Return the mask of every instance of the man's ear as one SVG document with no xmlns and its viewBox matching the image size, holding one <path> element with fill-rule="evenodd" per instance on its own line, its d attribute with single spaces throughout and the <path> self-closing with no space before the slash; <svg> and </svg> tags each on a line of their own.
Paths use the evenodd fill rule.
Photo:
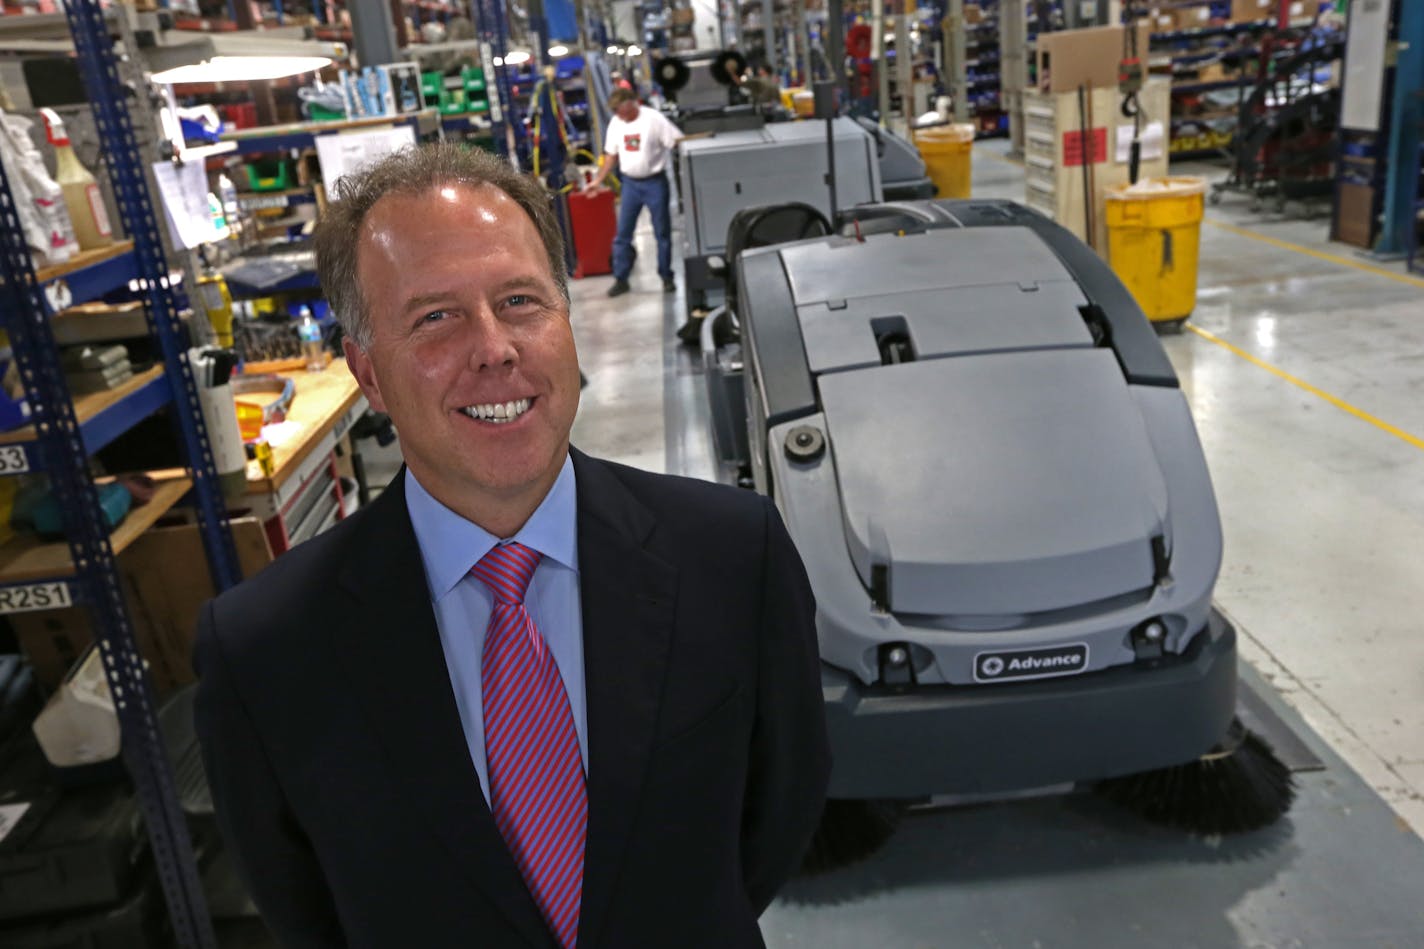
<svg viewBox="0 0 1424 949">
<path fill-rule="evenodd" d="M 385 413 L 386 409 L 370 356 L 348 336 L 343 339 L 343 345 L 347 367 L 357 382 L 370 405 L 375 411 Z"/>
</svg>

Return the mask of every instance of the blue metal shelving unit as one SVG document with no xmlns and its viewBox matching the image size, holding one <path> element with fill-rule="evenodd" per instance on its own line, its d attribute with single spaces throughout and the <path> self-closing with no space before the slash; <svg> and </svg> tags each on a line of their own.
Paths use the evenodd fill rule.
<svg viewBox="0 0 1424 949">
<path fill-rule="evenodd" d="M 481 43 L 481 61 L 484 65 L 489 95 L 491 130 L 494 147 L 499 155 L 509 157 L 509 145 L 506 133 L 511 131 L 516 155 L 521 156 L 527 165 L 527 138 L 513 94 L 508 67 L 494 64 L 497 58 L 502 63 L 509 46 L 508 23 L 502 0 L 472 0 L 471 7 L 478 37 Z"/>
<path fill-rule="evenodd" d="M 137 256 L 130 250 L 120 250 L 116 253 L 84 267 L 39 281 L 45 294 L 65 297 L 65 306 L 78 305 L 95 299 L 138 278 L 139 274 Z"/>
<path fill-rule="evenodd" d="M 167 377 L 161 374 L 142 382 L 118 401 L 87 418 L 78 418 L 78 435 L 86 456 L 97 452 L 138 423 L 172 401 L 172 391 Z M 32 436 L 18 441 L 0 438 L 0 452 L 4 452 L 4 460 L 0 462 L 0 474 L 15 474 L 47 470 L 47 456 L 40 437 Z"/>
<path fill-rule="evenodd" d="M 327 123 L 304 123 L 303 127 L 286 130 L 279 126 L 275 131 L 255 130 L 251 132 L 241 131 L 223 134 L 220 140 L 236 142 L 236 154 L 243 155 L 311 148 L 315 147 L 316 136 L 336 133 L 351 128 L 351 124 L 340 119 Z M 415 125 L 419 134 L 419 113 L 401 117 L 393 117 L 381 120 L 382 123 Z"/>
<path fill-rule="evenodd" d="M 88 454 L 163 405 L 170 403 L 192 473 L 195 506 L 215 586 L 224 590 L 241 577 L 191 372 L 186 361 L 184 334 L 172 297 L 169 275 L 137 141 L 123 98 L 125 88 L 102 12 L 96 0 L 69 0 L 66 11 L 86 89 L 105 148 L 113 189 L 134 248 L 46 281 L 51 292 L 62 279 L 68 294 L 50 294 L 67 302 L 81 302 L 137 279 L 146 300 L 150 329 L 162 352 L 165 371 L 90 418 L 80 420 L 59 362 L 45 286 L 36 277 L 5 172 L 0 167 L 0 299 L 18 366 L 33 409 L 33 439 L 0 447 L 10 462 L 0 473 L 17 474 L 30 467 L 46 470 L 63 512 L 73 572 L 54 577 L 26 577 L 23 586 L 44 585 L 50 594 L 88 608 L 122 729 L 124 758 L 146 824 L 155 866 L 167 901 L 173 934 L 181 946 L 208 949 L 216 944 L 191 843 L 156 719 L 155 701 L 128 618 L 105 518 L 87 468 Z"/>
</svg>

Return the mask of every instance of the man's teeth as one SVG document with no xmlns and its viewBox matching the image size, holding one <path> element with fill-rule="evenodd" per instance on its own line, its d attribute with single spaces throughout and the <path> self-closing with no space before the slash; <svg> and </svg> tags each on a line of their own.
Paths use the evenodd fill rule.
<svg viewBox="0 0 1424 949">
<path fill-rule="evenodd" d="M 466 407 L 463 411 L 472 418 L 493 422 L 499 424 L 513 421 L 529 409 L 531 400 L 526 398 L 508 402 L 481 404 Z"/>
</svg>

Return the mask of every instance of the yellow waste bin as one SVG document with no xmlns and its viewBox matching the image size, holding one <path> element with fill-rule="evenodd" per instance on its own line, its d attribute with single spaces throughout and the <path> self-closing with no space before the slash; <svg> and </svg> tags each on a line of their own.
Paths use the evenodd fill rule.
<svg viewBox="0 0 1424 949">
<path fill-rule="evenodd" d="M 915 130 L 912 139 L 927 167 L 927 173 L 935 185 L 938 198 L 969 198 L 971 191 L 971 152 L 975 136 L 975 126 L 971 123 L 956 123 Z"/>
<path fill-rule="evenodd" d="M 1204 213 L 1205 179 L 1194 177 L 1169 177 L 1143 180 L 1134 185 L 1119 185 L 1107 188 L 1106 207 L 1109 263 L 1151 321 L 1167 323 L 1184 321 L 1195 309 L 1201 223 Z"/>
</svg>

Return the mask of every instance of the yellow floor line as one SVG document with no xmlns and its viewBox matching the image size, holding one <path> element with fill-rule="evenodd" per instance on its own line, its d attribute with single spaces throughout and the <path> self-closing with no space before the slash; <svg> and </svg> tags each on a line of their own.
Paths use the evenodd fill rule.
<svg viewBox="0 0 1424 949">
<path fill-rule="evenodd" d="M 1247 229 L 1221 221 L 1208 218 L 1204 222 L 1213 227 L 1244 237 L 1255 240 L 1280 248 L 1296 252 L 1329 262 L 1346 266 L 1413 286 L 1424 287 L 1424 279 L 1406 274 L 1396 272 L 1346 257 L 1315 250 L 1304 246 L 1275 238 Z"/>
<path fill-rule="evenodd" d="M 1224 348 L 1236 355 L 1344 411 L 1398 438 L 1414 447 L 1424 450 L 1424 440 L 1382 420 L 1266 362 L 1246 351 L 1205 330 L 1188 323 L 1186 328 L 1203 338 Z"/>
</svg>

